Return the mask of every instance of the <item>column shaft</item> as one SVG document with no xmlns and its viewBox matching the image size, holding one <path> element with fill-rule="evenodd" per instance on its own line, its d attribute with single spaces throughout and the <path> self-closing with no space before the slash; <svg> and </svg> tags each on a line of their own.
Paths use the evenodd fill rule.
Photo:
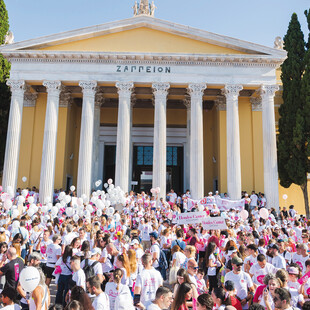
<svg viewBox="0 0 310 310">
<path fill-rule="evenodd" d="M 170 87 L 169 83 L 154 83 L 152 84 L 155 100 L 155 107 L 154 130 L 153 155 L 153 183 L 152 181 L 153 188 L 159 187 L 160 189 L 159 197 L 166 198 L 166 155 L 167 150 L 166 139 L 166 128 L 167 124 L 166 117 L 166 106 L 168 91 Z"/>
<path fill-rule="evenodd" d="M 198 199 L 203 198 L 204 194 L 204 161 L 203 156 L 204 152 L 203 143 L 203 94 L 207 84 L 202 84 L 190 84 L 188 88 L 191 97 L 191 101 L 190 132 L 190 189 L 193 199 Z"/>
<path fill-rule="evenodd" d="M 41 167 L 39 195 L 40 197 L 40 202 L 44 204 L 48 197 L 52 200 L 54 188 L 55 165 L 56 157 L 57 131 L 58 125 L 58 121 L 59 99 L 61 88 L 61 81 L 44 81 L 43 84 L 46 88 L 48 93 L 45 120 L 44 134 L 42 156 Z"/>
<path fill-rule="evenodd" d="M 239 117 L 238 106 L 238 99 L 239 93 L 242 89 L 242 85 L 226 85 L 224 89 L 223 88 L 223 93 L 226 97 L 227 117 L 227 184 L 228 194 L 232 200 L 236 200 L 241 198 L 241 170 L 240 147 Z"/>
<path fill-rule="evenodd" d="M 132 82 L 117 82 L 116 87 L 118 88 L 119 98 L 118 113 L 117 136 L 116 156 L 115 179 L 115 185 L 120 187 L 123 191 L 127 192 L 129 189 L 129 179 L 130 151 L 130 144 L 131 136 L 130 138 L 131 103 L 131 98 L 132 90 L 133 86 L 134 86 Z"/>
<path fill-rule="evenodd" d="M 11 88 L 12 95 L 11 100 L 8 126 L 7 133 L 6 145 L 5 154 L 3 175 L 3 179 L 2 183 L 4 191 L 7 191 L 9 186 L 13 188 L 13 192 L 15 195 L 18 173 L 19 157 L 22 122 L 23 105 L 25 88 L 25 82 L 22 80 L 9 80 L 7 83 Z"/>
<path fill-rule="evenodd" d="M 94 119 L 94 113 L 95 97 L 97 82 L 93 81 L 81 81 L 78 85 L 82 88 L 83 96 L 83 101 L 81 121 L 80 143 L 79 148 L 78 174 L 77 185 L 77 194 L 80 198 L 84 194 L 89 197 L 91 193 L 92 162 L 93 147 Z"/>
<path fill-rule="evenodd" d="M 260 94 L 262 98 L 262 109 L 263 131 L 263 136 L 264 180 L 264 189 L 267 201 L 268 208 L 274 207 L 277 210 L 279 210 L 279 200 L 278 177 L 277 156 L 276 133 L 275 122 L 274 101 L 274 97 L 275 93 L 280 87 L 276 85 L 263 85 L 260 90 Z"/>
</svg>

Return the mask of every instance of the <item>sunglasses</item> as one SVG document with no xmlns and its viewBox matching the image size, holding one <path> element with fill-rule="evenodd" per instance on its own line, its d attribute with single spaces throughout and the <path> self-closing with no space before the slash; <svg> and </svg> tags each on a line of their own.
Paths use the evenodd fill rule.
<svg viewBox="0 0 310 310">
<path fill-rule="evenodd" d="M 200 268 L 198 267 L 189 267 L 195 270 L 198 270 Z"/>
</svg>

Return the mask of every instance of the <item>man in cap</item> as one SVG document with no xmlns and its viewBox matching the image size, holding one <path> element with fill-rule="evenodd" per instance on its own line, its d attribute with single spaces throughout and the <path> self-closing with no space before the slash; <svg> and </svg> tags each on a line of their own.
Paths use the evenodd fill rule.
<svg viewBox="0 0 310 310">
<path fill-rule="evenodd" d="M 232 259 L 232 263 L 233 271 L 230 272 L 225 275 L 225 282 L 229 280 L 235 283 L 236 295 L 237 297 L 240 301 L 243 309 L 248 309 L 248 303 L 252 298 L 254 294 L 254 286 L 249 274 L 243 271 L 242 272 L 242 267 L 243 263 L 242 259 L 236 256 Z"/>
<path fill-rule="evenodd" d="M 275 268 L 280 269 L 286 269 L 286 262 L 284 258 L 279 252 L 279 248 L 277 244 L 271 244 L 269 248 L 271 249 L 271 253 L 273 258 L 272 259 L 272 264 Z"/>
</svg>

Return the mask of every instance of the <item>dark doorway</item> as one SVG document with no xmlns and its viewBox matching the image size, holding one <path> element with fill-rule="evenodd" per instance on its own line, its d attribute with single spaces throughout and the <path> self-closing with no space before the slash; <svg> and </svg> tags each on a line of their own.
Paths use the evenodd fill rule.
<svg viewBox="0 0 310 310">
<path fill-rule="evenodd" d="M 104 183 L 109 179 L 111 178 L 113 181 L 114 183 L 115 177 L 115 171 L 116 151 L 116 146 L 114 145 L 105 145 L 104 154 L 104 164 L 103 179 Z"/>
</svg>

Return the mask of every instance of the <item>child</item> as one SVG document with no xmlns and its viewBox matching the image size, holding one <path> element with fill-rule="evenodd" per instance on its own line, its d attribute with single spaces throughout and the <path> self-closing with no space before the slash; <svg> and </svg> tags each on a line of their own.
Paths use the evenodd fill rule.
<svg viewBox="0 0 310 310">
<path fill-rule="evenodd" d="M 198 272 L 196 277 L 197 279 L 197 290 L 199 295 L 205 293 L 207 290 L 206 284 L 204 278 L 205 273 L 204 273 L 203 269 L 198 269 Z"/>
</svg>

